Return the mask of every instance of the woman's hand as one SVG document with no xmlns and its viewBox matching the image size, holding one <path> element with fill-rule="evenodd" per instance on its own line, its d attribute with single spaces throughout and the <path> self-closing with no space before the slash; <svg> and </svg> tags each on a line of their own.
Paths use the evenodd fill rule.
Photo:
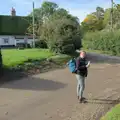
<svg viewBox="0 0 120 120">
<path fill-rule="evenodd" d="M 87 68 L 90 67 L 90 61 L 88 61 L 88 64 L 86 66 Z"/>
</svg>

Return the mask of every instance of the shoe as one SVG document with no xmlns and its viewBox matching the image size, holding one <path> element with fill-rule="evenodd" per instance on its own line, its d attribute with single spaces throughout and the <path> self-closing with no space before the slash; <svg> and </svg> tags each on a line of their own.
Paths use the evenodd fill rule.
<svg viewBox="0 0 120 120">
<path fill-rule="evenodd" d="M 80 103 L 84 103 L 86 99 L 86 98 L 83 97 L 79 99 Z"/>
<path fill-rule="evenodd" d="M 81 98 L 84 100 L 86 100 L 86 98 L 84 97 Z"/>
<path fill-rule="evenodd" d="M 83 101 L 82 97 L 81 99 L 80 97 L 79 102 L 82 103 Z"/>
</svg>

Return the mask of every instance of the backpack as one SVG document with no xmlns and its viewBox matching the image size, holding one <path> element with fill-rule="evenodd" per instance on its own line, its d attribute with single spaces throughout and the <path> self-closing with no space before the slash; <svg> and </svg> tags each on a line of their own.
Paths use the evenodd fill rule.
<svg viewBox="0 0 120 120">
<path fill-rule="evenodd" d="M 68 62 L 68 66 L 71 73 L 76 73 L 76 59 L 72 59 Z"/>
</svg>

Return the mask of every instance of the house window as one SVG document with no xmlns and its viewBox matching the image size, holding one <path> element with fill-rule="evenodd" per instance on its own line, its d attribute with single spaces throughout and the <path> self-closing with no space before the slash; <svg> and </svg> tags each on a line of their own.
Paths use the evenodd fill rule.
<svg viewBox="0 0 120 120">
<path fill-rule="evenodd" d="M 9 43 L 9 39 L 7 38 L 3 38 L 5 44 Z"/>
</svg>

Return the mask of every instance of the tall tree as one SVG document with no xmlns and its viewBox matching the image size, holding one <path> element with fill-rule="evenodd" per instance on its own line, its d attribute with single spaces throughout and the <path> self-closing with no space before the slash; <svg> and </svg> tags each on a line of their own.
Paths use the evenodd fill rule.
<svg viewBox="0 0 120 120">
<path fill-rule="evenodd" d="M 46 2 L 43 2 L 41 7 L 42 15 L 43 19 L 46 20 L 44 19 L 49 19 L 50 16 L 58 9 L 58 5 L 56 3 L 50 2 L 46 1 L 48 2 L 44 1 Z"/>
<path fill-rule="evenodd" d="M 116 28 L 119 29 L 120 27 L 120 21 L 119 23 L 120 15 L 120 5 L 119 4 L 115 5 L 117 4 L 114 4 L 112 12 L 113 12 L 112 22 L 113 24 L 113 28 L 116 29 Z M 111 19 L 110 20 L 111 12 L 111 8 L 109 8 L 105 10 L 104 18 L 103 22 L 107 29 L 111 28 L 110 27 Z"/>
<path fill-rule="evenodd" d="M 85 32 L 90 31 L 94 31 L 103 29 L 103 27 L 102 20 L 99 20 L 96 15 L 92 14 L 91 14 L 87 15 L 87 16 L 82 23 L 82 25 L 83 31 L 87 31 Z"/>
<path fill-rule="evenodd" d="M 109 8 L 105 10 L 104 16 L 103 25 L 106 26 L 110 24 L 110 18 L 111 8 Z"/>
<path fill-rule="evenodd" d="M 39 29 L 40 27 L 43 23 L 44 22 L 49 19 L 50 16 L 53 15 L 54 12 L 58 9 L 58 5 L 55 3 L 47 1 L 43 2 L 40 8 L 38 8 L 34 9 L 35 23 L 34 27 L 35 29 L 35 35 L 39 36 Z M 28 29 L 28 33 L 32 34 L 32 30 L 33 26 L 31 21 L 31 24 Z M 28 16 L 32 17 L 33 12 L 31 12 Z"/>
<path fill-rule="evenodd" d="M 104 18 L 104 9 L 101 7 L 97 7 L 96 10 L 95 14 L 96 16 L 99 20 Z"/>
</svg>

